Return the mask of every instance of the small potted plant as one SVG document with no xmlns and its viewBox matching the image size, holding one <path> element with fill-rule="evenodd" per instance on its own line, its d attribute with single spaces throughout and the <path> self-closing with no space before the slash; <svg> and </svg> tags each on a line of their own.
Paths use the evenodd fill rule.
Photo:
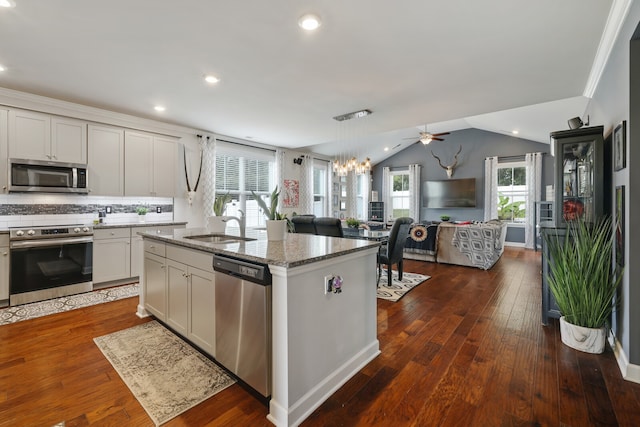
<svg viewBox="0 0 640 427">
<path fill-rule="evenodd" d="M 136 213 L 138 214 L 139 222 L 144 223 L 146 218 L 146 214 L 147 214 L 149 210 L 148 207 L 144 206 L 140 206 L 136 207 Z"/>
<path fill-rule="evenodd" d="M 285 214 L 280 213 L 277 209 L 278 205 L 278 198 L 280 193 L 277 186 L 276 186 L 270 195 L 270 206 L 267 206 L 266 202 L 258 195 L 252 191 L 253 196 L 266 217 L 267 235 L 268 240 L 276 241 L 281 240 L 285 240 L 286 238 L 287 229 L 292 227 L 292 225 Z"/>
<path fill-rule="evenodd" d="M 448 215 L 440 215 L 440 217 L 441 221 L 446 222 L 448 222 L 450 220 L 450 216 Z"/>
<path fill-rule="evenodd" d="M 358 228 L 360 224 L 360 221 L 352 217 L 346 219 L 346 223 L 349 228 Z"/>
<path fill-rule="evenodd" d="M 551 291 L 561 312 L 560 329 L 562 342 L 575 349 L 590 353 L 600 353 L 604 351 L 606 336 L 606 324 L 611 315 L 614 305 L 614 298 L 622 278 L 622 268 L 615 267 L 612 258 L 615 239 L 610 218 L 602 218 L 592 224 L 580 219 L 568 222 L 565 236 L 553 235 L 545 235 L 545 242 L 549 251 L 544 253 L 549 262 L 550 270 L 547 277 Z"/>
<path fill-rule="evenodd" d="M 212 208 L 214 216 L 208 216 L 208 224 L 207 226 L 209 230 L 214 233 L 224 233 L 226 229 L 226 225 L 224 213 L 225 213 L 227 205 L 232 199 L 232 196 L 228 192 L 224 194 L 217 194 L 214 199 L 214 202 Z"/>
</svg>

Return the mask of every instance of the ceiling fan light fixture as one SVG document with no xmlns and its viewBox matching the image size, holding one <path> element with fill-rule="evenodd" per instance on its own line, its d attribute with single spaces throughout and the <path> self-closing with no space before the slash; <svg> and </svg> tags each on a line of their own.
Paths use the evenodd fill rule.
<svg viewBox="0 0 640 427">
<path fill-rule="evenodd" d="M 428 145 L 433 139 L 431 135 L 429 135 L 420 138 L 420 142 L 425 145 Z"/>
<path fill-rule="evenodd" d="M 317 15 L 313 14 L 306 14 L 300 17 L 298 21 L 298 25 L 303 29 L 307 31 L 311 31 L 315 30 L 320 27 L 321 23 L 320 19 Z"/>
<path fill-rule="evenodd" d="M 5 8 L 11 8 L 15 7 L 15 2 L 12 0 L 0 0 L 0 7 Z"/>
</svg>

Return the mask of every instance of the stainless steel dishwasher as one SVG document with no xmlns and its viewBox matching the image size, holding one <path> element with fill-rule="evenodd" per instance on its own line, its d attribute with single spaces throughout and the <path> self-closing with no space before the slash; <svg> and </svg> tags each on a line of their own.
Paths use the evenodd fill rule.
<svg viewBox="0 0 640 427">
<path fill-rule="evenodd" d="M 268 397 L 271 393 L 271 275 L 267 265 L 250 262 L 222 255 L 213 254 L 213 268 L 215 272 L 215 328 L 216 360 L 243 381 L 262 395 Z"/>
</svg>

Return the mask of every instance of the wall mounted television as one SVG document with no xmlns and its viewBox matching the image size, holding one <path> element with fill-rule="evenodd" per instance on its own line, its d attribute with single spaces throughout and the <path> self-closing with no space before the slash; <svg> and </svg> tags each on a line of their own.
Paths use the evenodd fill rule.
<svg viewBox="0 0 640 427">
<path fill-rule="evenodd" d="M 423 187 L 423 207 L 432 208 L 472 208 L 476 207 L 476 178 L 467 178 L 465 179 L 453 179 L 433 181 L 425 181 Z"/>
</svg>

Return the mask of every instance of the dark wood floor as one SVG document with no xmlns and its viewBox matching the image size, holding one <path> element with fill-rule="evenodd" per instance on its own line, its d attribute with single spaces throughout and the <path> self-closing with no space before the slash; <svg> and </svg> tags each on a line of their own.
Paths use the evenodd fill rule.
<svg viewBox="0 0 640 427">
<path fill-rule="evenodd" d="M 432 279 L 412 291 L 397 303 L 378 301 L 378 331 L 382 354 L 363 369 L 309 417 L 302 426 L 499 426 L 522 425 L 561 426 L 640 425 L 640 385 L 624 381 L 610 349 L 603 355 L 590 355 L 574 351 L 561 344 L 556 321 L 542 328 L 540 318 L 540 271 L 539 253 L 520 249 L 508 249 L 491 271 L 413 261 L 405 261 L 405 270 L 431 275 Z M 135 317 L 137 299 L 133 298 L 0 327 L 0 426 L 51 426 L 65 420 L 67 426 L 153 426 L 152 422 L 93 342 L 93 338 L 148 321 Z M 267 409 L 238 385 L 234 385 L 165 425 L 172 426 L 268 426 Z"/>
</svg>

